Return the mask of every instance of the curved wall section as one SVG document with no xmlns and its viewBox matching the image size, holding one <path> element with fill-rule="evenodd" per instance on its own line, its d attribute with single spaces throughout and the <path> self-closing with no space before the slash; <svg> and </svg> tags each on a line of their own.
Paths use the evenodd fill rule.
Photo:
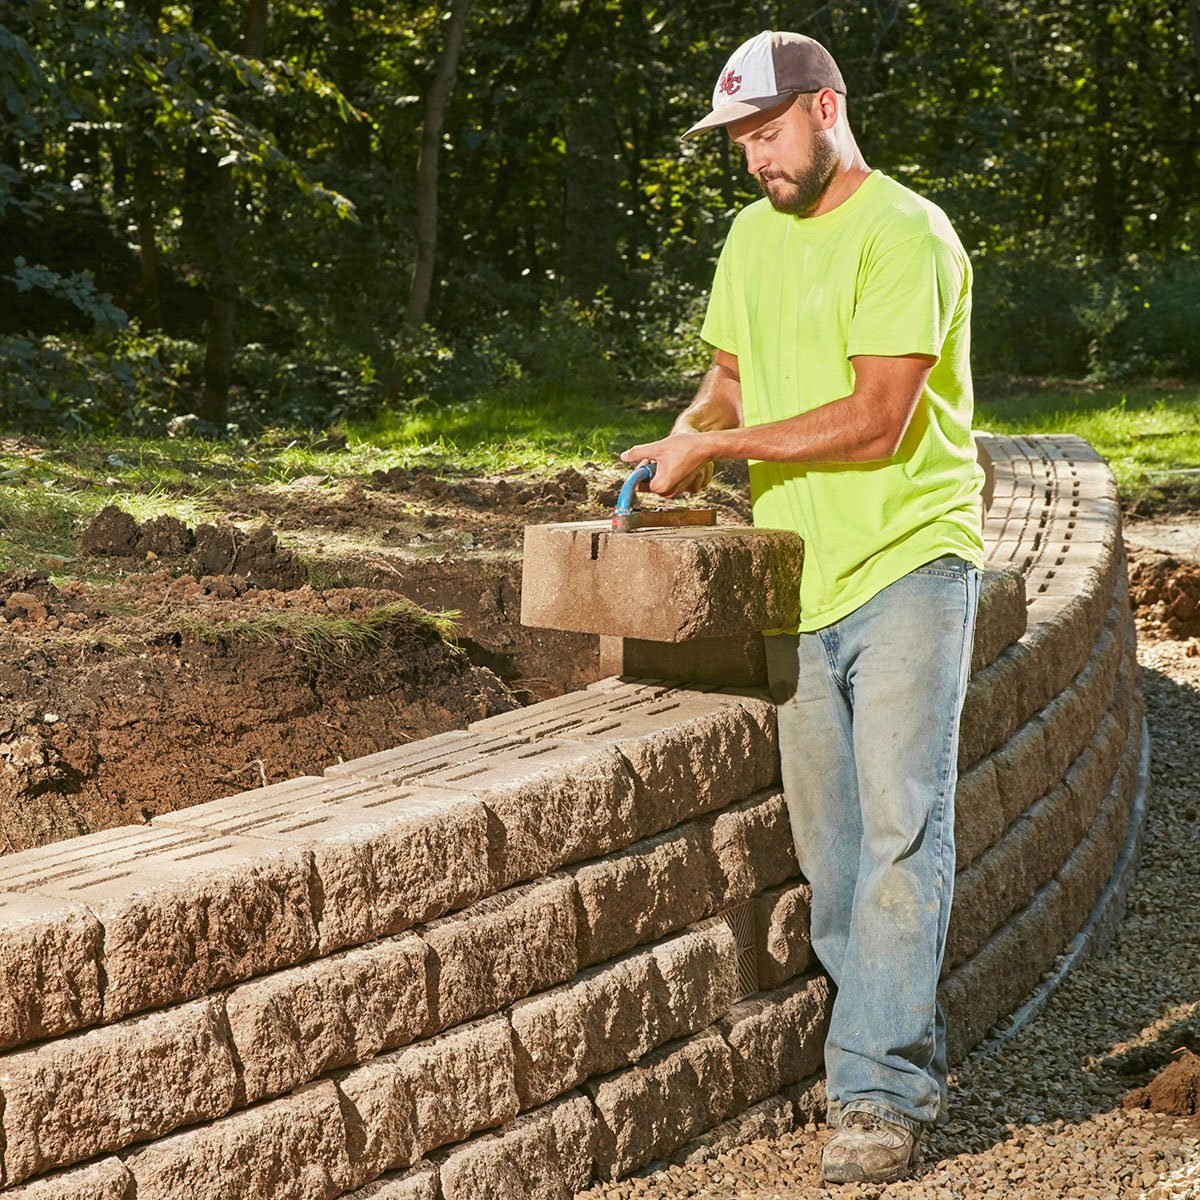
<svg viewBox="0 0 1200 1200">
<path fill-rule="evenodd" d="M 333 1200 L 476 1200 L 569 1197 L 592 1183 L 784 1129 L 824 1109 L 819 1073 L 831 990 L 808 945 L 808 885 L 799 877 L 781 791 L 773 706 L 756 690 L 613 676 L 586 690 L 294 781 L 0 860 L 0 1196 L 86 1200 Z M 1115 491 L 1104 463 L 1077 438 L 980 438 L 989 476 L 988 553 L 972 676 L 963 718 L 956 820 L 958 877 L 941 993 L 957 1060 L 1026 995 L 1090 914 L 1128 837 L 1138 777 L 1142 716 Z M 701 642 L 671 644 L 664 660 L 684 664 L 712 649 L 746 656 L 745 628 L 709 616 Z M 781 579 L 799 567 L 799 547 L 763 532 L 737 542 L 740 562 L 769 561 Z M 709 530 L 700 559 L 719 563 L 723 537 Z M 669 535 L 662 542 L 679 562 L 692 553 Z M 599 540 L 572 536 L 597 562 Z"/>
</svg>

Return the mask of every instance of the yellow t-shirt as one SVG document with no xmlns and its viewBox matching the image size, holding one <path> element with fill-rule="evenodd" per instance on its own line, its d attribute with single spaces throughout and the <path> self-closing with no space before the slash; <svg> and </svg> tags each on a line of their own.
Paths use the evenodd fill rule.
<svg viewBox="0 0 1200 1200">
<path fill-rule="evenodd" d="M 980 497 L 983 479 L 970 432 L 973 408 L 969 347 L 972 273 L 969 260 L 947 217 L 939 208 L 877 170 L 844 202 L 821 216 L 801 219 L 777 212 L 764 197 L 737 214 L 720 256 L 702 333 L 703 340 L 738 357 L 745 426 L 789 418 L 852 393 L 854 382 L 852 356 L 936 355 L 937 359 L 898 452 L 889 459 L 863 464 L 749 463 L 755 526 L 796 530 L 806 541 L 799 630 L 812 631 L 843 618 L 907 572 L 944 554 L 956 554 L 979 567 L 983 564 Z"/>
</svg>

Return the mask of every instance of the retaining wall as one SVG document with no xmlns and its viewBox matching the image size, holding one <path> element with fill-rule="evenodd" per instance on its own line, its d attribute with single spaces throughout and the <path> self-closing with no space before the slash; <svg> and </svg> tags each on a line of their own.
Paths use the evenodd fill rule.
<svg viewBox="0 0 1200 1200">
<path fill-rule="evenodd" d="M 44 1200 L 295 1199 L 450 1200 L 568 1197 L 590 1183 L 784 1128 L 824 1108 L 819 1073 L 831 988 L 810 954 L 806 884 L 798 875 L 781 793 L 773 709 L 760 692 L 609 677 L 589 689 L 301 779 L 0 860 L 0 1118 L 3 1194 Z M 1128 836 L 1141 742 L 1141 711 L 1115 489 L 1102 459 L 1075 438 L 983 439 L 980 452 L 989 460 L 988 571 L 962 731 L 956 823 L 958 877 L 941 993 L 955 1061 L 1019 1003 L 1090 913 Z"/>
</svg>

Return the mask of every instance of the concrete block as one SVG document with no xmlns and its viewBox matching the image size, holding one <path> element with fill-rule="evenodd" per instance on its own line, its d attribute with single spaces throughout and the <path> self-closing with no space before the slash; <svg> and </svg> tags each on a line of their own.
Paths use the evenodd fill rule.
<svg viewBox="0 0 1200 1200">
<path fill-rule="evenodd" d="M 592 1179 L 596 1117 L 589 1100 L 577 1093 L 520 1116 L 496 1132 L 477 1137 L 446 1153 L 441 1165 L 442 1200 L 481 1200 L 489 1196 L 509 1200 L 571 1200 L 577 1192 L 585 1190 Z"/>
<path fill-rule="evenodd" d="M 758 984 L 763 991 L 773 990 L 805 971 L 813 960 L 810 933 L 811 886 L 802 880 L 795 880 L 763 892 L 752 900 L 755 916 Z"/>
<path fill-rule="evenodd" d="M 785 801 L 782 792 L 764 792 L 702 819 L 701 824 L 708 830 L 711 878 L 709 886 L 719 909 L 749 898 L 800 873 Z"/>
<path fill-rule="evenodd" d="M 6 1190 L 4 1196 L 13 1200 L 134 1200 L 134 1179 L 120 1159 L 106 1158 L 83 1166 L 55 1173 Z"/>
<path fill-rule="evenodd" d="M 650 948 L 662 993 L 662 1028 L 666 1038 L 677 1038 L 704 1028 L 731 1009 L 739 993 L 737 958 L 738 947 L 733 930 L 721 917 L 714 917 L 660 942 Z"/>
<path fill-rule="evenodd" d="M 608 522 L 600 521 L 525 527 L 521 620 L 524 625 L 662 642 L 673 642 L 793 627 L 798 619 L 803 542 L 794 533 L 738 527 L 645 530 L 630 534 L 614 534 Z"/>
<path fill-rule="evenodd" d="M 225 996 L 228 1021 L 242 1070 L 239 1106 L 288 1091 L 335 1068 L 362 1062 L 385 1050 L 394 1049 L 431 1033 L 433 1025 L 428 982 L 431 949 L 411 931 L 398 937 L 358 947 L 236 986 Z"/>
<path fill-rule="evenodd" d="M 595 1104 L 599 1117 L 596 1147 L 596 1169 L 599 1179 L 613 1180 L 633 1172 L 646 1163 L 664 1156 L 700 1133 L 715 1126 L 732 1112 L 731 1053 L 728 1044 L 716 1031 L 706 1030 L 682 1041 L 671 1043 L 650 1053 L 632 1067 L 590 1081 L 584 1088 Z"/>
<path fill-rule="evenodd" d="M 345 1200 L 443 1200 L 442 1196 L 439 1170 L 436 1164 L 427 1162 L 406 1171 L 388 1174 L 346 1195 Z"/>
<path fill-rule="evenodd" d="M 640 951 L 585 971 L 569 983 L 516 1002 L 509 1011 L 514 1037 L 517 1088 L 522 1109 L 538 1106 L 574 1088 L 592 1076 L 609 1072 L 635 1061 L 671 1036 L 667 1009 L 656 963 L 650 951 Z"/>
<path fill-rule="evenodd" d="M 254 791 L 154 819 L 155 826 L 199 829 L 220 836 L 252 836 L 304 849 L 312 854 L 320 885 L 319 946 L 321 953 L 391 935 L 444 912 L 471 903 L 489 891 L 488 814 L 479 803 L 429 788 L 388 786 L 375 781 L 312 778 L 267 789 L 276 793 L 265 806 Z"/>
<path fill-rule="evenodd" d="M 456 1025 L 574 976 L 578 969 L 577 931 L 574 879 L 558 874 L 490 897 L 456 914 L 435 921 L 417 930 L 432 952 L 434 1027 L 440 1029 Z"/>
<path fill-rule="evenodd" d="M 18 892 L 86 905 L 103 927 L 104 1019 L 109 1022 L 145 1009 L 195 998 L 226 984 L 297 962 L 313 953 L 316 943 L 316 917 L 312 905 L 313 866 L 310 854 L 255 839 L 220 838 L 189 830 L 138 826 L 105 831 L 0 858 L 0 892 Z"/>
<path fill-rule="evenodd" d="M 991 756 L 997 782 L 997 815 L 1001 825 L 1000 832 L 1057 783 L 1062 772 L 1054 770 L 1048 756 L 1045 724 L 1036 716 L 1020 727 L 1004 745 Z M 1087 729 L 1080 731 L 1080 736 L 1086 739 Z"/>
<path fill-rule="evenodd" d="M 220 1116 L 234 1105 L 235 1067 L 219 999 L 208 999 L 44 1043 L 0 1057 L 0 1098 L 3 1104 L 4 1178 L 10 1184 L 141 1141 L 163 1136 L 178 1127 Z"/>
<path fill-rule="evenodd" d="M 0 1049 L 61 1034 L 99 1021 L 101 1013 L 100 974 L 99 961 L 103 932 L 100 925 L 84 905 L 0 891 Z"/>
<path fill-rule="evenodd" d="M 1018 641 L 1024 634 L 1026 627 L 1025 583 L 1022 571 L 1014 566 L 985 570 L 981 583 L 972 657 L 972 671 L 978 671 L 995 660 L 1004 649 Z"/>
<path fill-rule="evenodd" d="M 710 888 L 709 848 L 712 832 L 693 821 L 672 831 L 639 841 L 622 852 L 568 870 L 576 884 L 580 966 L 601 962 L 694 922 L 714 911 L 717 905 Z"/>
<path fill-rule="evenodd" d="M 654 695 L 636 684 L 618 683 L 608 689 L 566 696 L 475 723 L 471 728 L 480 733 L 577 743 L 590 748 L 616 750 L 628 766 L 634 781 L 635 836 L 645 836 L 673 826 L 692 815 L 723 806 L 779 781 L 779 765 L 774 705 L 753 695 L 679 688 L 659 690 Z"/>
<path fill-rule="evenodd" d="M 136 1181 L 136 1200 L 248 1200 L 251 1196 L 279 1200 L 333 1200 L 349 1187 L 346 1136 L 334 1085 L 325 1081 L 308 1086 L 289 1096 L 226 1116 L 215 1122 L 171 1135 L 146 1147 L 125 1154 L 125 1162 Z"/>
<path fill-rule="evenodd" d="M 824 1045 L 832 1003 L 832 988 L 827 976 L 822 974 L 797 978 L 770 992 L 762 992 L 735 1005 L 730 1013 L 717 1022 L 717 1027 L 730 1047 L 733 1094 L 732 1111 L 739 1111 L 816 1071 L 823 1061 Z"/>
<path fill-rule="evenodd" d="M 1006 824 L 1001 811 L 995 755 L 983 758 L 957 779 L 954 804 L 954 832 L 957 871 L 964 869 L 1001 835 Z"/>
<path fill-rule="evenodd" d="M 407 1167 L 437 1147 L 462 1140 L 483 1129 L 503 1124 L 516 1115 L 519 1106 L 515 1085 L 515 1067 L 511 1027 L 505 1017 L 493 1016 L 446 1032 L 336 1075 L 348 1132 L 352 1186 L 359 1186 L 393 1169 Z"/>
</svg>

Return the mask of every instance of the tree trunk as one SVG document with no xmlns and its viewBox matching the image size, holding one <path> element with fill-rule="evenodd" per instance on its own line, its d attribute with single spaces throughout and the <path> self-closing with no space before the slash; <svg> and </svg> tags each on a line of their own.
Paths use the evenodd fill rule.
<svg viewBox="0 0 1200 1200">
<path fill-rule="evenodd" d="M 464 31 L 471 0 L 452 0 L 448 30 L 436 76 L 427 96 L 417 179 L 417 247 L 405 318 L 405 328 L 411 332 L 424 323 L 432 290 L 437 241 L 438 157 L 446 108 L 453 88 Z"/>
<path fill-rule="evenodd" d="M 236 267 L 236 200 L 232 166 L 215 166 L 212 170 L 209 214 L 208 331 L 202 396 L 198 416 L 220 428 L 228 419 L 228 394 L 232 375 L 235 346 L 235 327 L 238 298 L 238 279 Z M 243 32 L 241 51 L 247 58 L 260 58 L 264 56 L 269 5 L 267 0 L 249 0 Z"/>
</svg>

